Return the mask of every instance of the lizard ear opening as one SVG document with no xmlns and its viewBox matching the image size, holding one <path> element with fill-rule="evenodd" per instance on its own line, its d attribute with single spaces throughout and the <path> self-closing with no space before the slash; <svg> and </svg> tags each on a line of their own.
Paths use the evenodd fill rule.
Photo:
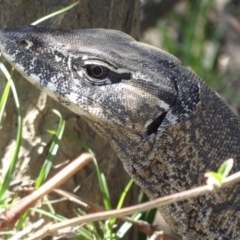
<svg viewBox="0 0 240 240">
<path fill-rule="evenodd" d="M 156 133 L 159 127 L 162 123 L 162 122 L 165 117 L 167 113 L 168 112 L 164 112 L 162 113 L 147 126 L 147 135 L 151 135 L 152 133 Z"/>
</svg>

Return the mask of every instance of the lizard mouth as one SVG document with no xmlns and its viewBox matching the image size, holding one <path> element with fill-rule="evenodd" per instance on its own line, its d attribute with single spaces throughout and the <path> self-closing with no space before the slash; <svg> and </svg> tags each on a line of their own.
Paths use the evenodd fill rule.
<svg viewBox="0 0 240 240">
<path fill-rule="evenodd" d="M 147 135 L 151 135 L 152 133 L 156 133 L 158 129 L 162 123 L 167 113 L 168 112 L 164 112 L 160 114 L 157 118 L 153 120 L 153 122 L 148 125 L 147 128 Z"/>
</svg>

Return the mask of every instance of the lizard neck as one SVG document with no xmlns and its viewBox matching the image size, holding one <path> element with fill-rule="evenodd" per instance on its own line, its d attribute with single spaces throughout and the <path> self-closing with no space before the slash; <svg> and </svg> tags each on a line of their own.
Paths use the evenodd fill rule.
<svg viewBox="0 0 240 240">
<path fill-rule="evenodd" d="M 134 180 L 136 184 L 140 186 L 148 196 L 152 199 L 189 189 L 207 183 L 204 174 L 208 171 L 216 171 L 224 160 L 231 158 L 235 159 L 233 172 L 235 172 L 240 168 L 239 153 L 240 137 L 239 121 L 235 115 L 229 110 L 218 96 L 203 83 L 201 87 L 201 100 L 196 109 L 185 121 L 159 129 L 157 133 L 146 137 L 143 137 L 123 128 L 104 128 L 105 136 L 109 136 L 111 144 L 123 163 L 126 170 Z M 224 205 L 231 204 L 235 196 L 232 192 L 237 189 L 233 187 L 224 189 L 218 193 L 217 200 L 214 195 L 209 195 L 186 201 L 161 207 L 160 210 L 166 220 L 173 229 L 183 236 L 189 236 L 190 240 L 195 233 L 194 227 L 195 222 L 199 222 L 203 225 L 211 222 L 211 218 L 215 218 L 215 213 L 228 216 L 232 216 L 231 208 L 223 211 L 219 212 L 219 204 L 225 199 Z M 219 238 L 218 234 L 207 228 L 205 232 L 198 231 L 201 239 L 211 236 L 211 238 Z M 226 225 L 229 229 L 233 221 L 237 225 L 238 217 L 236 212 L 231 222 L 226 222 Z M 211 202 L 212 212 L 206 202 Z M 216 221 L 215 225 L 219 227 L 221 223 Z M 195 216 L 194 222 L 189 216 Z M 234 232 L 230 232 L 228 236 L 233 236 Z M 222 128 L 227 129 L 227 131 L 222 131 Z M 231 136 L 231 140 L 229 142 L 229 136 Z M 185 229 L 181 226 L 187 226 Z"/>
<path fill-rule="evenodd" d="M 239 125 L 239 120 L 230 110 L 226 111 L 225 103 L 209 88 L 202 82 L 201 93 L 201 100 L 194 112 L 186 119 L 183 122 L 161 128 L 154 134 L 147 136 L 143 136 L 122 126 L 113 126 L 99 123 L 95 123 L 92 126 L 102 137 L 107 138 L 123 163 L 125 169 L 135 181 L 147 194 L 151 198 L 155 198 L 173 193 L 179 192 L 197 186 L 205 184 L 204 173 L 211 170 L 216 171 L 223 161 L 231 157 L 237 158 L 239 150 L 239 141 L 237 136 L 240 135 L 240 129 L 233 127 Z M 219 133 L 218 126 L 224 127 L 229 130 L 233 141 L 227 141 L 225 135 Z M 213 107 L 217 104 L 218 108 Z"/>
</svg>

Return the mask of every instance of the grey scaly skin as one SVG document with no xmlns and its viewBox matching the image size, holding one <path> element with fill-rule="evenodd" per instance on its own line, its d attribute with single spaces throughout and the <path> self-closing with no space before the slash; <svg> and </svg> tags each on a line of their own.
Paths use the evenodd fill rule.
<svg viewBox="0 0 240 240">
<path fill-rule="evenodd" d="M 77 114 L 81 116 L 103 137 L 108 139 L 123 163 L 125 169 L 134 180 L 147 194 L 152 199 L 205 184 L 204 173 L 210 170 L 217 170 L 221 163 L 228 158 L 234 158 L 234 167 L 232 173 L 240 170 L 240 124 L 238 119 L 218 96 L 203 81 L 187 68 L 181 65 L 180 60 L 161 50 L 138 42 L 122 32 L 112 30 L 98 29 L 79 30 L 75 31 L 59 30 L 29 26 L 5 29 L 0 32 L 0 49 L 3 56 L 29 81 Z M 240 193 L 238 185 L 234 185 L 219 192 L 217 196 L 205 196 L 169 205 L 159 209 L 171 227 L 185 239 L 193 240 L 212 239 L 224 240 L 235 239 L 240 239 Z"/>
</svg>

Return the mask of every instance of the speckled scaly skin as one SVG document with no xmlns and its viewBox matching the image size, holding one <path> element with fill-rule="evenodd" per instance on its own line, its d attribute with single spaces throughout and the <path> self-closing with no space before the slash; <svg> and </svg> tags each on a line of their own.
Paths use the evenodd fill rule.
<svg viewBox="0 0 240 240">
<path fill-rule="evenodd" d="M 147 194 L 152 199 L 205 184 L 204 173 L 210 170 L 216 171 L 223 161 L 229 158 L 234 158 L 234 166 L 232 173 L 240 170 L 240 124 L 238 119 L 219 97 L 198 77 L 187 68 L 181 65 L 180 61 L 171 55 L 159 49 L 137 42 L 129 36 L 119 31 L 100 29 L 92 29 L 72 31 L 60 30 L 29 26 L 5 29 L 0 32 L 0 50 L 3 56 L 28 80 L 65 106 L 81 116 L 103 137 L 108 139 L 123 163 L 126 170 L 133 179 Z M 240 239 L 240 192 L 238 184 L 231 187 L 223 189 L 215 196 L 204 196 L 173 204 L 160 208 L 161 212 L 171 227 L 185 239 L 192 240 L 215 239 L 219 240 Z"/>
</svg>

